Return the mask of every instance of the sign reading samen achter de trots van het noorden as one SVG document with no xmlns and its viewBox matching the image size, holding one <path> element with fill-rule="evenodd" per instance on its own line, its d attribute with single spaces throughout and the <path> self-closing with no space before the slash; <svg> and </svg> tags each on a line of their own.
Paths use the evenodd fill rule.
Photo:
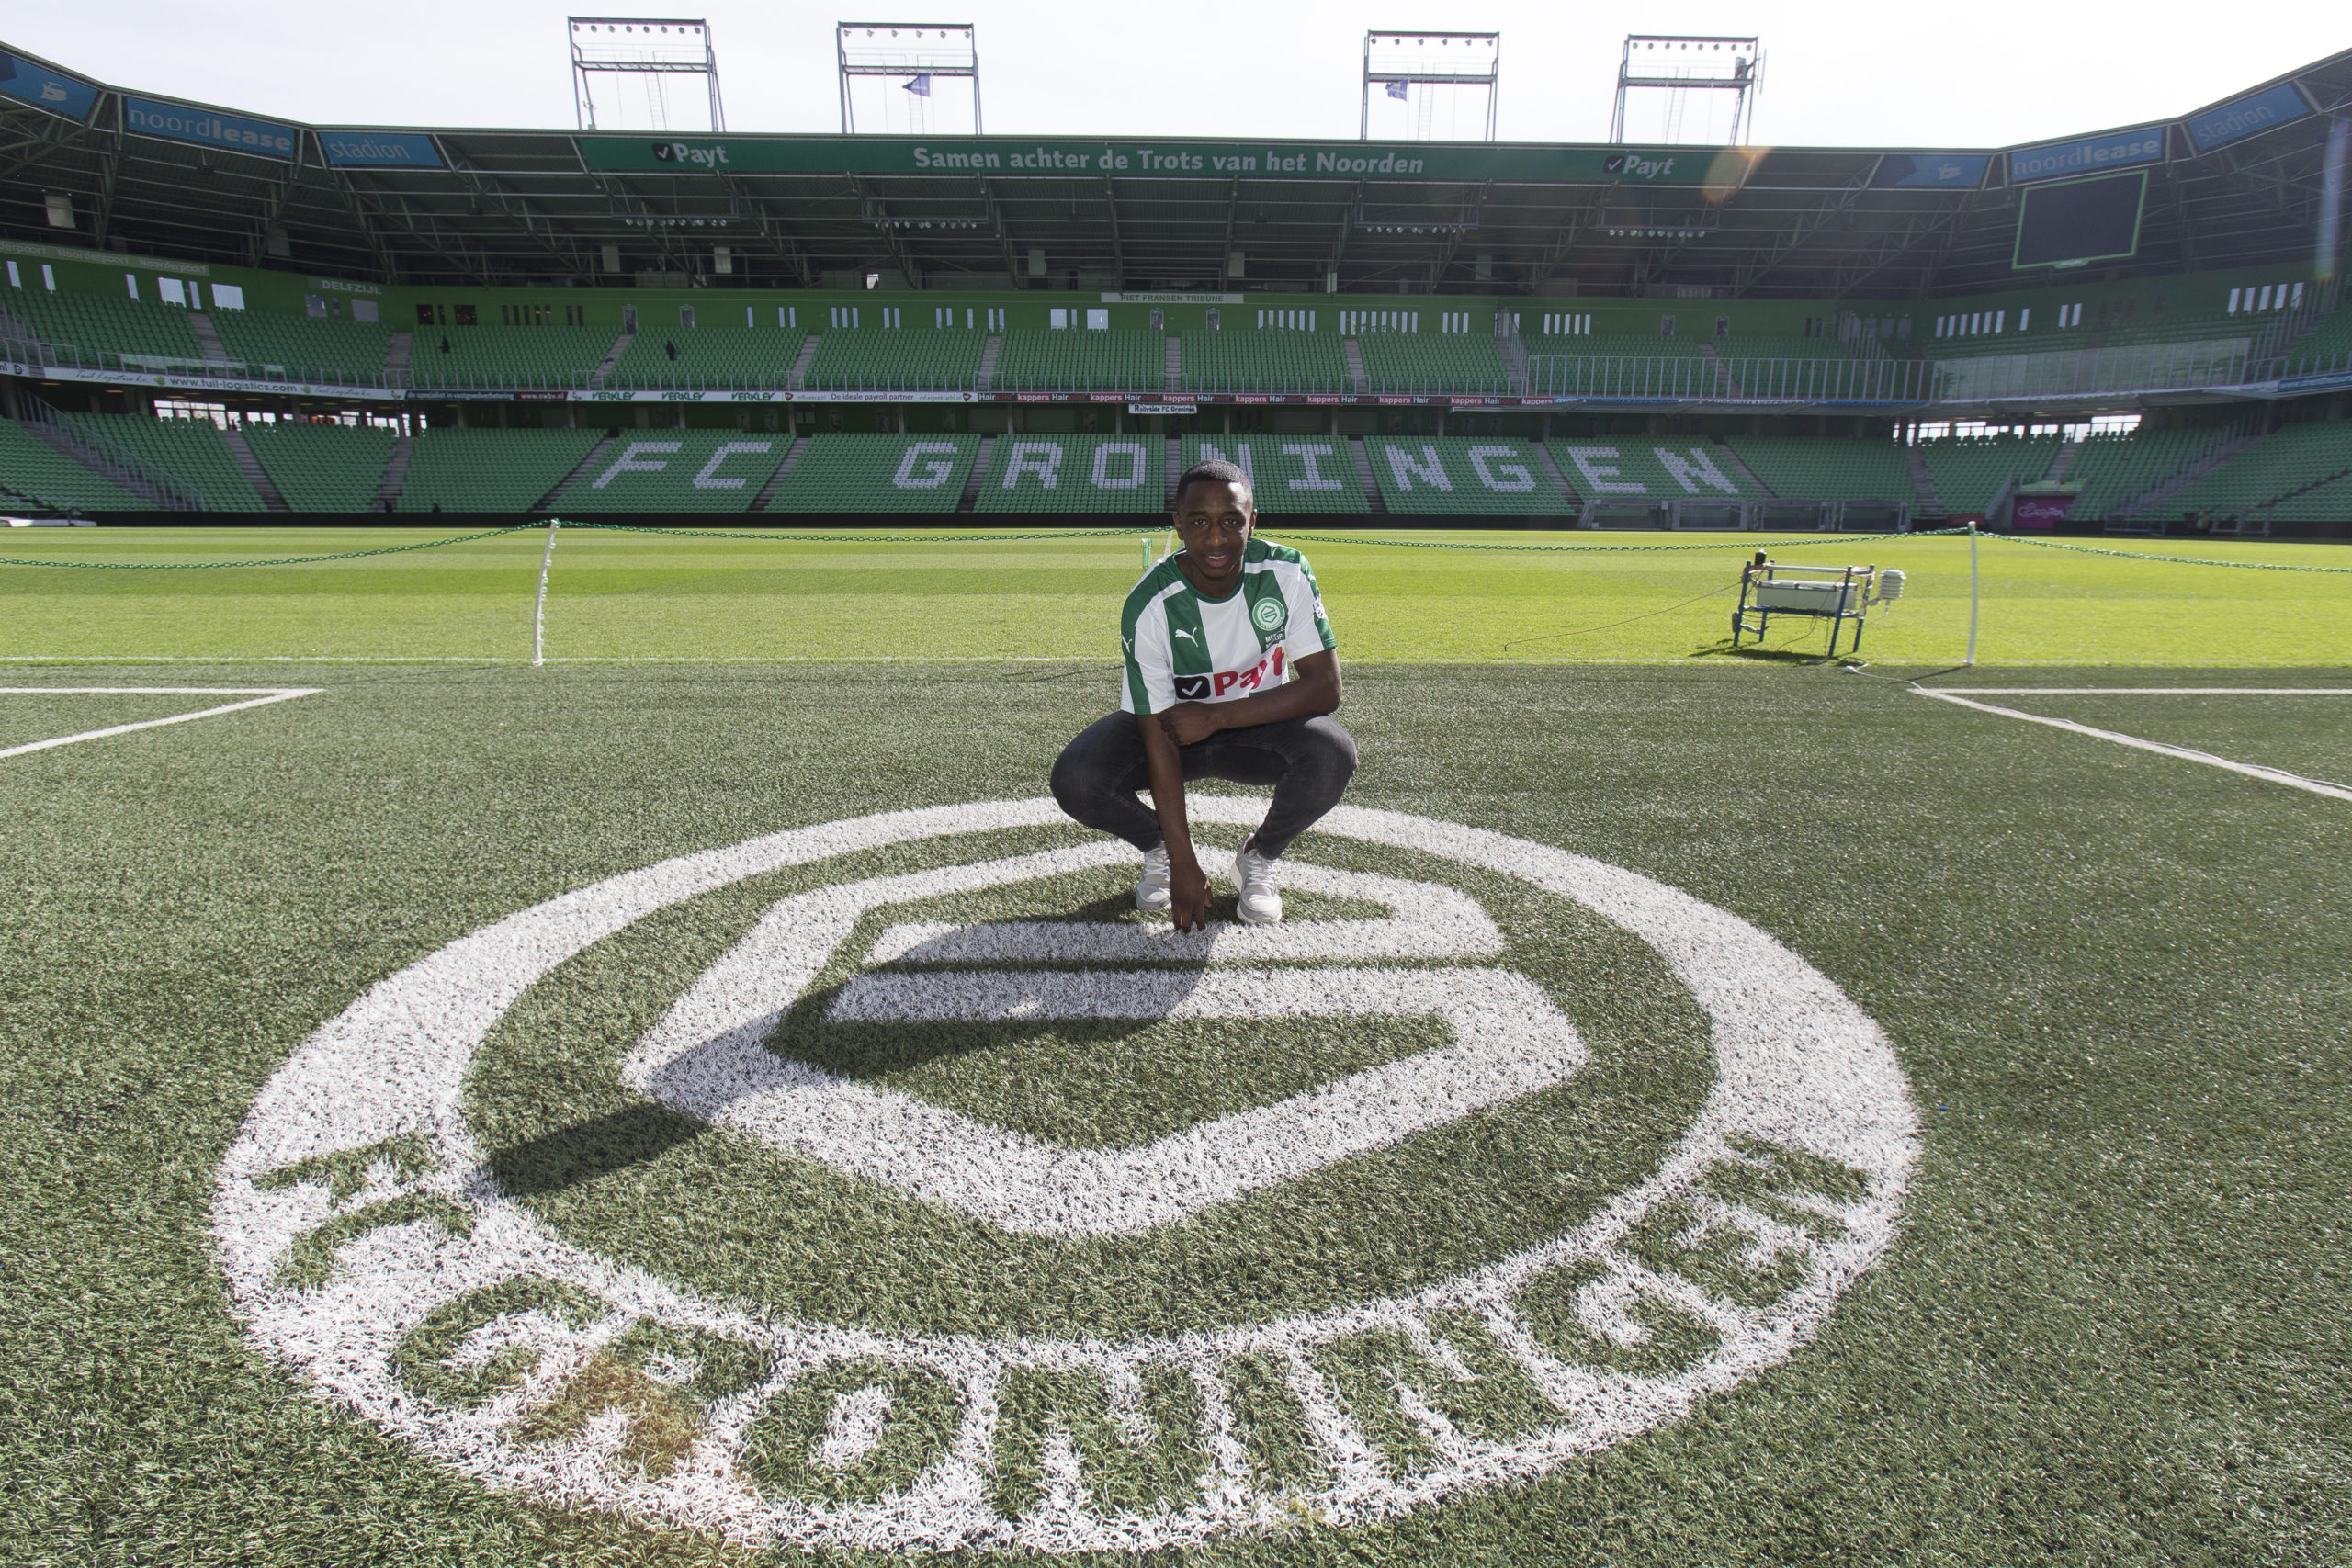
<svg viewBox="0 0 2352 1568">
<path fill-rule="evenodd" d="M 1260 175 L 1399 182 L 1510 180 L 1674 186 L 1737 185 L 1747 170 L 1747 155 L 1738 150 L 1693 147 L 1638 151 L 1622 148 L 1316 142 L 967 138 L 606 134 L 575 138 L 584 167 L 594 171 L 698 175 L 828 174 L 974 175 L 1001 177 L 1052 175 L 1159 177 Z M 1727 159 L 1740 167 L 1729 179 L 1718 165 Z"/>
</svg>

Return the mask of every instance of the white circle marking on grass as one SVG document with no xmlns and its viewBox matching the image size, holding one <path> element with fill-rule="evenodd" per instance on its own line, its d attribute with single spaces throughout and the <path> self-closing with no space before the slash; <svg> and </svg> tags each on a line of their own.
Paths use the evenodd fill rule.
<svg viewBox="0 0 2352 1568">
<path fill-rule="evenodd" d="M 570 1242 L 497 1185 L 461 1109 L 472 1056 L 508 1007 L 556 965 L 658 909 L 747 877 L 893 843 L 1065 822 L 1049 799 L 888 813 L 780 833 L 611 877 L 474 931 L 385 980 L 314 1032 L 262 1089 L 217 1176 L 212 1228 L 232 1303 L 253 1342 L 324 1400 L 496 1488 L 755 1543 L 1136 1551 L 1317 1518 L 1349 1527 L 1551 1469 L 1648 1429 L 1793 1353 L 1892 1241 L 1917 1152 L 1916 1117 L 1898 1063 L 1880 1030 L 1826 977 L 1753 925 L 1636 873 L 1504 834 L 1392 812 L 1341 807 L 1319 829 L 1507 874 L 1590 908 L 1653 946 L 1710 1017 L 1716 1076 L 1703 1105 L 1657 1168 L 1565 1235 L 1407 1296 L 1158 1340 L 912 1338 L 764 1316 L 607 1259 Z M 1388 905 L 1390 919 L 1218 930 L 1204 937 L 1034 921 L 886 929 L 868 964 L 1189 960 L 1214 965 L 1344 956 L 1357 967 L 863 973 L 835 996 L 834 1019 L 1431 1014 L 1452 1025 L 1453 1043 L 1130 1151 L 1063 1151 L 775 1057 L 759 1043 L 867 908 L 1110 863 L 1132 852 L 1096 844 L 822 889 L 784 899 L 637 1044 L 624 1076 L 673 1105 L 1005 1228 L 1075 1236 L 1139 1233 L 1567 1078 L 1584 1048 L 1539 987 L 1506 968 L 1366 966 L 1362 959 L 1491 957 L 1500 936 L 1476 901 L 1452 889 L 1293 864 L 1287 884 Z M 955 1391 L 954 1418 L 909 1483 L 848 1502 L 754 1484 L 745 1437 L 811 1375 L 878 1363 L 919 1372 Z M 1200 1475 L 1143 1512 L 1095 1506 L 1068 1435 L 1046 1442 L 1046 1485 L 1011 1517 L 997 1509 L 999 1392 L 1034 1370 L 1099 1378 L 1114 1430 L 1148 1432 L 1139 1392 L 1150 1377 L 1177 1375 L 1194 1393 Z M 1478 1396 L 1461 1349 L 1479 1336 L 1549 1413 L 1514 1434 L 1480 1437 L 1402 1383 L 1394 1397 L 1432 1457 L 1392 1464 L 1318 1356 L 1373 1331 L 1401 1337 L 1451 1395 Z M 555 1438 L 541 1424 L 649 1326 L 741 1348 L 762 1369 L 692 1404 L 692 1434 L 659 1466 L 632 1459 L 629 1400 L 665 1402 L 697 1371 L 659 1358 Z M 491 1288 L 530 1278 L 554 1282 L 595 1310 L 499 1312 L 439 1353 L 452 1371 L 512 1372 L 474 1403 L 438 1403 L 401 1378 L 403 1346 Z M 1277 1367 L 1322 1477 L 1287 1489 L 1251 1471 L 1235 1359 Z M 886 1446 L 895 1409 L 887 1385 L 846 1390 L 811 1436 L 806 1465 L 844 1474 Z M 1761 1305 L 1733 1300 L 1657 1263 L 1657 1221 L 1690 1222 L 1667 1246 L 1793 1266 Z M 1769 1175 L 1778 1150 L 1852 1177 L 1843 1196 L 1788 1190 L 1750 1203 L 1716 1178 Z M 1712 1344 L 1653 1372 L 1614 1367 L 1608 1351 L 1639 1351 L 1661 1312 L 1703 1328 Z M 1530 1289 L 1576 1266 L 1573 1317 L 1596 1355 L 1573 1356 L 1525 1310 Z M 1193 803 L 1199 819 L 1254 823 L 1256 803 L 1216 796 Z M 1646 1220 L 1649 1252 L 1626 1250 Z"/>
</svg>

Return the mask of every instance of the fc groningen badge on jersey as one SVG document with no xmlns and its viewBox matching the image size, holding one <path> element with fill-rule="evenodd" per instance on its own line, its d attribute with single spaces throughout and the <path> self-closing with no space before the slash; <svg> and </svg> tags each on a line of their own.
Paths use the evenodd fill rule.
<svg viewBox="0 0 2352 1568">
<path fill-rule="evenodd" d="M 1287 617 L 1287 607 L 1278 592 L 1273 595 L 1258 599 L 1252 607 L 1251 614 L 1253 622 L 1261 632 L 1271 633 L 1280 630 Z"/>
<path fill-rule="evenodd" d="M 1530 841 L 1408 815 L 1340 807 L 1285 860 L 1291 921 L 1186 936 L 1121 913 L 1132 852 L 1080 837 L 1046 800 L 897 813 L 786 832 L 620 875 L 517 914 L 421 959 L 320 1028 L 262 1090 L 218 1176 L 214 1229 L 233 1303 L 253 1341 L 323 1399 L 459 1471 L 547 1501 L 763 1543 L 1138 1550 L 1316 1519 L 1350 1529 L 1582 1461 L 1794 1353 L 1890 1242 L 1916 1150 L 1913 1108 L 1887 1042 L 1826 978 L 1736 917 L 1632 873 Z M 1252 802 L 1196 800 L 1202 822 L 1254 822 Z"/>
</svg>

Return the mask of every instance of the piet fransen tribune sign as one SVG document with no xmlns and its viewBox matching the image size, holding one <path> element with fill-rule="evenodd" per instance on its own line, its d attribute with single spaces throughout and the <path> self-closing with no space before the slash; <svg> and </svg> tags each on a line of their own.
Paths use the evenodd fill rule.
<svg viewBox="0 0 2352 1568">
<path fill-rule="evenodd" d="M 564 1506 L 763 1546 L 1134 1551 L 1306 1524 L 1350 1529 L 1582 1464 L 1796 1355 L 1892 1242 L 1917 1152 L 1915 1111 L 1889 1041 L 1838 987 L 1761 930 L 1668 886 L 1568 851 L 1438 819 L 1342 807 L 1285 862 L 1301 919 L 1187 934 L 1120 910 L 1133 852 L 1087 838 L 1042 798 L 904 811 L 797 829 L 621 874 L 516 913 L 417 960 L 317 1027 L 262 1089 L 218 1173 L 212 1221 L 229 1295 L 251 1341 L 319 1402 L 485 1485 Z M 1247 826 L 1257 803 L 1201 798 L 1197 820 Z"/>
</svg>

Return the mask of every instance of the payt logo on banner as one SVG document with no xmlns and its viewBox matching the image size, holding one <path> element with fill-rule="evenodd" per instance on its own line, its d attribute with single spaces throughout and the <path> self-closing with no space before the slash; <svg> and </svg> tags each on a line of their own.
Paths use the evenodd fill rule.
<svg viewBox="0 0 2352 1568">
<path fill-rule="evenodd" d="M 158 100 L 130 97 L 124 100 L 128 127 L 135 134 L 221 148 L 288 161 L 295 156 L 299 133 L 293 127 Z"/>
</svg>

